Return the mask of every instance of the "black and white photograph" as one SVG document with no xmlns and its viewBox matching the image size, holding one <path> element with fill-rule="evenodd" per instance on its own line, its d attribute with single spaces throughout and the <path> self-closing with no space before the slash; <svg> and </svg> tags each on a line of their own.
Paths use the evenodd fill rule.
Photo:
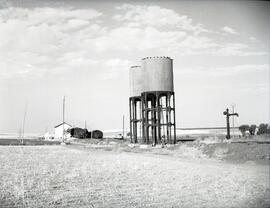
<svg viewBox="0 0 270 208">
<path fill-rule="evenodd" d="M 0 0 L 0 208 L 270 208 L 270 42 L 270 2 L 256 0 L 25 0 Z"/>
</svg>

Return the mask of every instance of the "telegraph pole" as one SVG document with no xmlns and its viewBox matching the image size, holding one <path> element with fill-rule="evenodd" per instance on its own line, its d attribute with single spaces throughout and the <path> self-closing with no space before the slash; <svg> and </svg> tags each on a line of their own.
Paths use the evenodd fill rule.
<svg viewBox="0 0 270 208">
<path fill-rule="evenodd" d="M 235 128 L 234 115 L 232 118 L 232 128 L 233 126 L 232 130 L 233 138 L 235 137 L 235 133 L 234 135 L 235 131 L 234 126 Z M 233 115 L 234 114 L 234 110 L 236 105 L 234 104 L 236 103 L 232 103 L 231 105 Z"/>
<path fill-rule="evenodd" d="M 62 139 L 63 141 L 61 142 L 64 142 L 65 132 L 64 131 L 65 131 L 64 127 L 65 121 L 65 95 L 63 98 L 63 131 Z"/>
<path fill-rule="evenodd" d="M 24 113 L 23 121 L 22 132 L 22 142 L 23 144 L 24 137 L 24 133 L 25 123 L 27 112 L 28 103 L 26 102 Z"/>
<path fill-rule="evenodd" d="M 123 114 L 123 140 L 124 138 L 124 129 L 125 125 L 124 127 L 125 123 L 124 125 L 124 119 L 125 119 Z"/>
<path fill-rule="evenodd" d="M 226 138 L 228 139 L 232 138 L 230 136 L 230 122 L 229 117 L 232 116 L 237 116 L 238 118 L 239 114 L 237 113 L 231 113 L 230 115 L 229 110 L 228 108 L 225 109 L 227 110 L 222 113 L 225 115 L 226 115 L 226 119 L 227 129 L 227 133 Z"/>
</svg>

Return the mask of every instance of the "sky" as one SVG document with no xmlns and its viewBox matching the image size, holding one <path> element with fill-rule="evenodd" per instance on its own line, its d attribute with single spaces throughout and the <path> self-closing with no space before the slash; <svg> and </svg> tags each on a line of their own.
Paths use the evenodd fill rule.
<svg viewBox="0 0 270 208">
<path fill-rule="evenodd" d="M 127 128 L 129 121 L 129 68 L 133 65 L 139 65 L 142 58 L 149 56 L 170 56 L 174 61 L 174 88 L 176 96 L 176 124 L 178 128 L 225 126 L 223 111 L 234 103 L 236 111 L 240 116 L 236 124 L 257 124 L 269 121 L 269 36 L 270 3 L 266 1 L 131 1 L 34 0 L 7 1 L 0 0 L 0 132 L 18 132 L 22 125 L 26 108 L 25 132 L 38 133 L 53 131 L 53 127 L 62 122 L 62 99 L 66 96 L 66 122 L 83 128 L 86 120 L 88 129 L 122 129 L 122 118 L 124 114 Z"/>
</svg>

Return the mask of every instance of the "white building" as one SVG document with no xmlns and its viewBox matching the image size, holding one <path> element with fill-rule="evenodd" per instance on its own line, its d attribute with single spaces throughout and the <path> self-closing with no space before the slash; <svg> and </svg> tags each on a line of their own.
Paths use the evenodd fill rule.
<svg viewBox="0 0 270 208">
<path fill-rule="evenodd" d="M 63 139 L 63 131 L 64 133 L 64 138 L 70 138 L 70 133 L 67 132 L 68 129 L 72 127 L 71 125 L 64 122 L 65 123 L 62 123 L 54 127 L 55 132 L 54 137 L 54 139 L 59 140 Z"/>
</svg>

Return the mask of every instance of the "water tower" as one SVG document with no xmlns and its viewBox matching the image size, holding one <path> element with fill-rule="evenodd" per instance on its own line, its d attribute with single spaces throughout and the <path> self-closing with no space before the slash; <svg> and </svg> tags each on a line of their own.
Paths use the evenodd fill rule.
<svg viewBox="0 0 270 208">
<path fill-rule="evenodd" d="M 168 57 L 147 57 L 142 59 L 142 67 L 130 67 L 130 87 L 131 91 L 130 104 L 130 116 L 131 142 L 137 142 L 138 128 L 138 124 L 140 124 L 142 128 L 142 143 L 155 145 L 157 144 L 166 143 L 172 144 L 176 143 L 175 105 L 175 95 L 173 85 L 173 60 Z"/>
<path fill-rule="evenodd" d="M 142 106 L 142 113 L 143 139 L 146 144 L 152 143 L 154 145 L 160 143 L 169 143 L 171 144 L 176 142 L 175 110 L 175 100 L 173 84 L 173 60 L 168 57 L 147 57 L 142 59 L 142 66 L 143 70 L 142 72 L 143 82 L 141 98 Z"/>
</svg>

